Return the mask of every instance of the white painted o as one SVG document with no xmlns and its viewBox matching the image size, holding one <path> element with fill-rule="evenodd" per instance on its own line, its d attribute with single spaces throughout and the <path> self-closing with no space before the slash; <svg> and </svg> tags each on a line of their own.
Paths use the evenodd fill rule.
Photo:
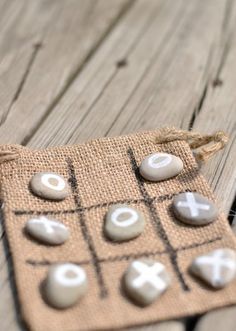
<svg viewBox="0 0 236 331">
<path fill-rule="evenodd" d="M 75 286 L 77 286 L 83 283 L 86 278 L 86 276 L 85 272 L 82 268 L 78 266 L 73 264 L 67 263 L 57 267 L 56 273 L 55 275 L 56 279 L 61 285 L 70 287 Z M 70 277 L 65 274 L 71 272 L 76 275 L 74 277 Z"/>
<path fill-rule="evenodd" d="M 134 210 L 130 208 L 126 207 L 120 207 L 113 211 L 113 212 L 111 215 L 111 220 L 116 226 L 121 227 L 127 227 L 131 225 L 132 225 L 138 221 L 138 213 Z M 119 221 L 118 218 L 121 214 L 123 214 L 126 213 L 130 214 L 130 217 L 126 220 Z"/>
<path fill-rule="evenodd" d="M 148 165 L 153 168 L 159 168 L 164 167 L 171 163 L 172 159 L 171 155 L 164 153 L 158 153 L 151 155 L 148 159 Z M 155 162 L 160 158 L 162 158 L 165 157 L 161 162 Z"/>
<path fill-rule="evenodd" d="M 41 181 L 43 185 L 47 187 L 56 191 L 62 191 L 65 187 L 66 185 L 64 180 L 59 176 L 55 174 L 51 174 L 50 173 L 46 174 L 43 174 L 41 178 Z M 57 183 L 58 184 L 54 185 L 50 183 L 50 179 L 53 179 L 57 181 Z"/>
</svg>

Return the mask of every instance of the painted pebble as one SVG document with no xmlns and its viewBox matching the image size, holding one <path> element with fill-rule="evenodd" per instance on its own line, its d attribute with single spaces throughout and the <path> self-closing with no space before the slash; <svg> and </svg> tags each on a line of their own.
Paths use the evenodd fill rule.
<svg viewBox="0 0 236 331">
<path fill-rule="evenodd" d="M 60 222 L 56 220 L 49 219 L 44 216 L 39 217 L 33 218 L 27 221 L 26 226 L 26 230 L 31 236 L 40 241 L 47 244 L 54 245 L 58 245 L 63 243 L 68 239 L 69 235 L 69 230 L 65 225 Z"/>
<path fill-rule="evenodd" d="M 165 153 L 156 153 L 148 156 L 143 160 L 139 169 L 141 176 L 150 181 L 155 181 L 153 182 L 166 180 L 175 176 L 179 174 L 183 169 L 183 164 L 182 160 L 178 157 L 174 155 Z"/>
<path fill-rule="evenodd" d="M 64 178 L 56 173 L 42 172 L 34 175 L 31 180 L 30 185 L 31 189 L 33 193 L 42 198 L 48 199 L 51 200 L 61 200 L 65 199 L 68 195 L 69 194 L 68 185 Z"/>
<path fill-rule="evenodd" d="M 107 237 L 114 241 L 120 241 L 118 242 L 129 240 L 136 237 L 142 233 L 144 229 L 145 223 L 144 217 L 143 217 L 142 213 L 135 209 L 127 205 L 123 204 L 114 205 L 108 210 L 105 221 L 105 226 L 104 230 Z"/>
<path fill-rule="evenodd" d="M 199 256 L 195 258 L 191 265 L 190 270 L 193 274 L 199 277 L 209 285 L 214 288 L 219 289 L 224 287 L 233 280 L 236 276 L 236 253 L 234 250 L 227 248 L 223 248 L 219 249 L 216 249 L 205 255 Z"/>
<path fill-rule="evenodd" d="M 176 217 L 181 221 L 188 224 L 197 226 L 206 224 L 210 223 L 216 219 L 218 215 L 217 209 L 213 202 L 209 201 L 208 199 L 201 195 L 197 193 L 189 192 L 181 193 L 174 197 L 173 202 L 173 210 Z"/>
<path fill-rule="evenodd" d="M 129 266 L 124 276 L 124 286 L 127 293 L 130 298 L 134 300 L 138 304 L 144 306 L 148 305 L 155 301 L 170 285 L 170 277 L 166 270 L 165 266 L 160 262 L 144 259 L 140 260 L 134 260 Z"/>
<path fill-rule="evenodd" d="M 45 283 L 45 295 L 48 303 L 55 308 L 59 308 L 64 309 L 73 305 L 80 299 L 84 296 L 87 291 L 88 285 L 87 280 L 87 276 L 84 269 L 74 264 L 68 263 L 55 265 L 50 267 L 48 273 Z"/>
</svg>

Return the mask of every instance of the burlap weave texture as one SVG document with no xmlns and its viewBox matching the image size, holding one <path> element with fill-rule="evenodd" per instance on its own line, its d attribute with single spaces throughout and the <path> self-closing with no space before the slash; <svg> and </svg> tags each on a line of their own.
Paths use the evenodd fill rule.
<svg viewBox="0 0 236 331">
<path fill-rule="evenodd" d="M 13 146 L 12 150 L 19 148 L 19 158 L 0 164 L 1 178 L 1 194 L 4 205 L 3 212 L 7 236 L 11 251 L 20 306 L 24 319 L 33 331 L 111 330 L 137 325 L 142 325 L 161 320 L 198 313 L 220 306 L 236 303 L 236 281 L 221 291 L 211 290 L 189 274 L 188 267 L 194 257 L 215 248 L 226 247 L 236 249 L 236 242 L 225 217 L 221 214 L 215 222 L 206 226 L 194 227 L 182 224 L 174 218 L 171 208 L 173 196 L 183 191 L 197 191 L 210 199 L 214 200 L 208 185 L 199 170 L 188 144 L 182 140 L 158 145 L 153 141 L 157 132 L 153 131 L 114 138 L 97 139 L 81 145 L 50 148 L 39 151 Z M 122 275 L 131 261 L 139 257 L 149 257 L 164 263 L 172 278 L 172 284 L 169 290 L 151 306 L 144 308 L 136 306 L 125 296 L 121 284 Z M 89 283 L 89 292 L 75 307 L 64 310 L 56 310 L 45 303 L 42 293 L 42 287 L 49 265 L 60 262 L 71 262 L 83 266 L 87 272 Z M 145 214 L 146 224 L 144 233 L 136 239 L 122 243 L 113 243 L 105 238 L 103 232 L 104 217 L 110 205 L 123 202 L 137 208 Z M 71 234 L 70 239 L 63 246 L 49 247 L 30 239 L 24 232 L 24 224 L 33 215 L 48 215 L 61 221 L 70 228 Z M 184 164 L 184 171 L 176 177 L 159 183 L 150 183 L 142 180 L 137 169 L 145 155 L 158 151 L 170 153 L 180 157 Z M 34 174 L 42 171 L 50 171 L 58 173 L 67 179 L 71 189 L 70 197 L 60 202 L 48 201 L 34 196 L 29 189 L 29 181 Z M 3 145 L 2 150 L 12 148 Z"/>
</svg>

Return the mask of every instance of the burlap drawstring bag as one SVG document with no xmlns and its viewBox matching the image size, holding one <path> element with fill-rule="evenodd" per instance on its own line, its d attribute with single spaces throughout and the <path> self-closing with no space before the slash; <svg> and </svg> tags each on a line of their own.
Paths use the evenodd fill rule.
<svg viewBox="0 0 236 331">
<path fill-rule="evenodd" d="M 225 144 L 227 139 L 223 133 L 219 132 L 211 136 L 206 136 L 169 129 L 139 133 L 121 137 L 97 139 L 84 144 L 51 148 L 43 150 L 33 150 L 15 145 L 0 146 L 1 197 L 4 204 L 3 211 L 6 231 L 13 262 L 20 308 L 24 318 L 31 331 L 42 331 L 110 330 L 148 324 L 161 320 L 201 313 L 213 308 L 236 303 L 236 281 L 221 290 L 212 290 L 190 275 L 188 269 L 193 257 L 219 247 L 227 247 L 236 249 L 236 241 L 226 219 L 221 213 L 216 221 L 206 226 L 194 227 L 181 224 L 174 217 L 170 208 L 173 196 L 180 192 L 196 191 L 213 200 L 212 192 L 201 174 L 191 149 L 201 147 L 196 155 L 202 160 L 211 156 Z M 134 304 L 124 294 L 121 284 L 122 275 L 131 261 L 140 257 L 149 257 L 164 263 L 172 278 L 172 285 L 164 295 L 152 305 L 142 308 Z M 50 265 L 59 262 L 72 262 L 84 267 L 88 276 L 89 290 L 86 296 L 74 307 L 63 310 L 54 309 L 45 303 L 42 293 L 42 284 Z M 113 243 L 105 238 L 103 231 L 104 216 L 109 206 L 117 203 L 127 203 L 142 211 L 146 219 L 146 225 L 144 233 L 136 239 L 122 243 Z M 23 230 L 26 222 L 33 215 L 52 215 L 70 228 L 71 234 L 70 238 L 63 246 L 51 247 L 40 244 L 26 236 Z M 144 182 L 139 175 L 138 168 L 143 158 L 148 154 L 161 151 L 180 156 L 184 164 L 184 170 L 176 177 L 166 181 L 155 183 Z M 71 188 L 71 196 L 60 202 L 47 201 L 34 196 L 29 189 L 29 181 L 34 174 L 43 171 L 52 171 L 66 177 Z"/>
</svg>

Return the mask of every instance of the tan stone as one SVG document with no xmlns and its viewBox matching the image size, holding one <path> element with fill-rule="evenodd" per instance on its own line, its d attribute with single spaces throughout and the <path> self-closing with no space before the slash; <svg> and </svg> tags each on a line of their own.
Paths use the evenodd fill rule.
<svg viewBox="0 0 236 331">
<path fill-rule="evenodd" d="M 144 217 L 141 212 L 134 208 L 124 204 L 117 204 L 110 207 L 108 211 L 106 216 L 104 230 L 106 236 L 112 240 L 117 241 L 124 241 L 132 239 L 138 236 L 142 233 L 144 229 L 145 223 Z"/>
<path fill-rule="evenodd" d="M 212 222 L 218 217 L 218 212 L 217 208 L 214 203 L 210 201 L 205 197 L 197 193 L 191 192 L 184 192 L 186 193 L 181 193 L 174 197 L 173 202 L 173 210 L 176 217 L 181 221 L 187 224 L 193 225 L 195 226 L 207 224 Z"/>
<path fill-rule="evenodd" d="M 88 287 L 87 278 L 86 274 L 83 268 L 82 268 L 77 265 L 69 263 L 55 265 L 50 267 L 45 283 L 45 296 L 49 304 L 54 307 L 64 309 L 71 306 L 75 304 L 84 296 L 87 291 Z"/>
<path fill-rule="evenodd" d="M 150 181 L 161 181 L 166 180 L 175 176 L 179 174 L 183 169 L 183 164 L 182 160 L 178 157 L 174 155 L 166 153 L 155 153 L 146 157 L 142 162 L 139 169 L 140 170 L 140 174 L 146 179 Z"/>
<path fill-rule="evenodd" d="M 30 187 L 33 193 L 39 197 L 51 200 L 62 200 L 66 198 L 68 196 L 69 192 L 68 185 L 65 179 L 61 176 L 55 173 L 45 172 L 40 172 L 42 173 L 38 173 L 33 176 L 30 182 Z"/>
<path fill-rule="evenodd" d="M 138 304 L 144 306 L 151 304 L 153 302 L 165 292 L 170 285 L 170 277 L 165 267 L 162 263 L 156 261 L 145 259 L 142 259 L 131 262 L 124 276 L 124 286 L 127 293 L 130 298 L 134 300 Z"/>
<path fill-rule="evenodd" d="M 217 289 L 222 288 L 235 279 L 236 275 L 236 253 L 234 250 L 227 248 L 217 249 L 212 251 L 207 254 L 196 257 L 193 261 L 190 267 L 190 271 L 195 275 L 199 277 L 209 285 L 212 287 Z"/>
<path fill-rule="evenodd" d="M 50 219 L 44 216 L 43 216 L 32 218 L 26 222 L 26 231 L 34 238 L 44 243 L 52 245 L 58 245 L 63 243 L 68 239 L 69 235 L 69 230 L 65 225 L 60 222 L 56 220 Z"/>
</svg>

